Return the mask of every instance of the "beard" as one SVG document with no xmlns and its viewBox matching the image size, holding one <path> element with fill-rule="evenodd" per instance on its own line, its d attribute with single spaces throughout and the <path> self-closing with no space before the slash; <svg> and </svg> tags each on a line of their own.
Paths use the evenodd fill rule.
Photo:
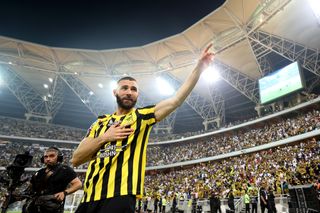
<svg viewBox="0 0 320 213">
<path fill-rule="evenodd" d="M 128 110 L 132 109 L 135 105 L 137 101 L 138 100 L 134 100 L 131 98 L 125 98 L 121 99 L 117 94 L 116 96 L 116 100 L 119 107 L 122 108 L 126 110 Z M 129 99 L 132 101 L 129 103 L 125 103 L 123 99 Z"/>
<path fill-rule="evenodd" d="M 59 163 L 58 162 L 53 164 L 48 164 L 46 165 L 49 170 L 54 170 L 56 167 L 57 169 L 57 167 Z"/>
</svg>

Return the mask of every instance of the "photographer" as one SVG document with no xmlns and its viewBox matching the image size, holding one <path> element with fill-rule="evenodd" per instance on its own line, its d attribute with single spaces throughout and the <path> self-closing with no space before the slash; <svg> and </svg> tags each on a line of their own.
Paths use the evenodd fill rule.
<svg viewBox="0 0 320 213">
<path fill-rule="evenodd" d="M 46 167 L 41 169 L 37 172 L 33 176 L 31 180 L 31 186 L 29 187 L 31 198 L 27 200 L 23 208 L 23 213 L 44 213 L 42 212 L 51 213 L 63 213 L 64 202 L 67 194 L 71 194 L 78 190 L 82 187 L 82 183 L 77 176 L 74 170 L 68 166 L 62 164 L 63 158 L 61 151 L 55 147 L 49 147 L 45 152 L 43 157 L 41 158 L 41 162 L 45 164 Z"/>
</svg>

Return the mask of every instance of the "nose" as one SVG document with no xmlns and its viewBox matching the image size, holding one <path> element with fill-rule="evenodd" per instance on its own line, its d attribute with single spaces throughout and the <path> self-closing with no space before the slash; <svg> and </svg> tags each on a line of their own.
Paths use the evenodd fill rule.
<svg viewBox="0 0 320 213">
<path fill-rule="evenodd" d="M 131 96 L 132 95 L 132 91 L 131 90 L 127 90 L 126 93 L 127 96 Z"/>
</svg>

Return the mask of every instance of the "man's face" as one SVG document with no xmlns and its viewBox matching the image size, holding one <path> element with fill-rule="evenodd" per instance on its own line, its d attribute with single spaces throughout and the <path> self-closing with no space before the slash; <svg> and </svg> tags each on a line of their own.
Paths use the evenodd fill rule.
<svg viewBox="0 0 320 213">
<path fill-rule="evenodd" d="M 45 165 L 54 166 L 56 164 L 57 164 L 58 153 L 56 151 L 52 151 L 48 150 L 50 151 L 46 151 L 44 155 L 44 161 Z"/>
<path fill-rule="evenodd" d="M 136 81 L 124 80 L 123 80 L 118 83 L 118 86 L 116 90 L 114 90 L 114 94 L 117 100 L 118 106 L 118 107 L 122 108 L 126 110 L 129 110 L 134 107 L 137 101 L 138 95 L 138 86 Z"/>
</svg>

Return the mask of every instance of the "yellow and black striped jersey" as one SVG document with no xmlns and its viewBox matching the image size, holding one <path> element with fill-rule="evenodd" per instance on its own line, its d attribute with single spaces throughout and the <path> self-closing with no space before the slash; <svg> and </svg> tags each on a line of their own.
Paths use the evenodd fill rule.
<svg viewBox="0 0 320 213">
<path fill-rule="evenodd" d="M 122 195 L 135 195 L 139 197 L 143 196 L 144 182 L 146 162 L 146 151 L 149 135 L 153 125 L 156 121 L 154 112 L 155 108 L 154 106 L 143 107 L 145 108 L 132 109 L 128 114 L 119 116 L 115 114 L 100 116 L 96 122 L 89 129 L 86 137 L 90 137 L 94 138 L 103 134 L 112 125 L 121 122 L 121 125 L 129 126 L 135 131 L 125 139 L 106 143 L 96 154 L 96 158 L 89 163 L 84 184 L 84 194 L 82 202 L 96 201 Z"/>
</svg>

